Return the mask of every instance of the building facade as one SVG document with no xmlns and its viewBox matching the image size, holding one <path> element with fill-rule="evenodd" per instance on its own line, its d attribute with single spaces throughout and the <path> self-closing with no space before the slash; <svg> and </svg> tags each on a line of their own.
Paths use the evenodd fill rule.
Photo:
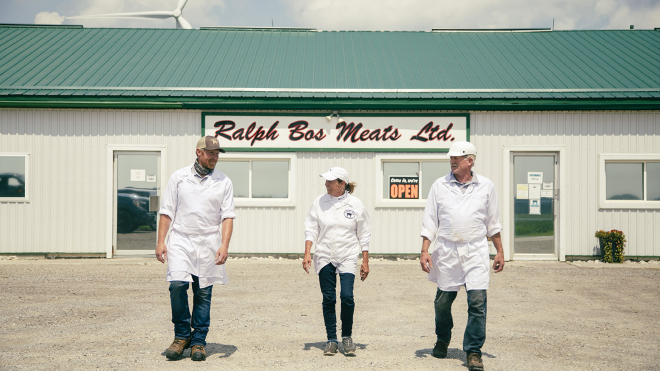
<svg viewBox="0 0 660 371">
<path fill-rule="evenodd" d="M 159 197 L 171 173 L 194 162 L 194 144 L 201 135 L 216 135 L 226 152 L 217 166 L 234 180 L 237 216 L 231 250 L 236 253 L 283 254 L 302 253 L 304 244 L 304 219 L 314 199 L 325 191 L 320 173 L 335 165 L 345 167 L 358 186 L 354 194 L 363 201 L 374 222 L 371 254 L 418 254 L 421 245 L 420 230 L 425 199 L 432 182 L 449 171 L 447 151 L 453 140 L 469 140 L 479 149 L 474 171 L 491 179 L 498 190 L 506 260 L 567 260 L 600 256 L 596 230 L 621 229 L 627 236 L 627 257 L 660 257 L 660 244 L 653 236 L 660 223 L 660 65 L 660 31 L 380 32 L 318 32 L 314 30 L 253 29 L 135 30 L 2 26 L 0 34 L 0 172 L 0 254 L 37 254 L 111 256 L 153 253 Z M 328 53 L 329 45 L 343 53 Z"/>
</svg>

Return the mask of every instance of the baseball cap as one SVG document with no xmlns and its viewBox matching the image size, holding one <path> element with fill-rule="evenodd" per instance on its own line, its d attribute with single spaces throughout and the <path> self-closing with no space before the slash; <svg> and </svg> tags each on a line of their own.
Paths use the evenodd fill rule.
<svg viewBox="0 0 660 371">
<path fill-rule="evenodd" d="M 217 150 L 218 150 L 223 153 L 226 151 L 224 150 L 220 147 L 218 139 L 213 136 L 206 136 L 201 138 L 200 138 L 197 143 L 196 149 Z"/>
<path fill-rule="evenodd" d="M 333 167 L 327 172 L 319 175 L 327 180 L 331 181 L 336 179 L 340 179 L 344 182 L 348 183 L 349 181 L 349 177 L 348 173 L 344 168 L 338 167 Z"/>
</svg>

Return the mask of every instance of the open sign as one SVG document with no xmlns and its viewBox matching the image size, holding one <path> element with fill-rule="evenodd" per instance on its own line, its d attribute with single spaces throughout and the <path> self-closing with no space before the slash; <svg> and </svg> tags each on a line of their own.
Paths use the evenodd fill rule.
<svg viewBox="0 0 660 371">
<path fill-rule="evenodd" d="M 390 176 L 390 199 L 419 199 L 419 176 Z"/>
</svg>

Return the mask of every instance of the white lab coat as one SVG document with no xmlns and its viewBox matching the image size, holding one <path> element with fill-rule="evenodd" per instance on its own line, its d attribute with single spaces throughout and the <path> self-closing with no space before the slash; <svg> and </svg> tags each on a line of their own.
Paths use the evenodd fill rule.
<svg viewBox="0 0 660 371">
<path fill-rule="evenodd" d="M 489 266 L 489 249 L 486 236 L 490 237 L 501 231 L 497 198 L 493 183 L 488 179 L 475 173 L 465 192 L 462 192 L 453 174 L 449 172 L 447 176 L 438 179 L 432 186 L 428 196 L 423 218 L 421 235 L 433 242 L 435 239 L 434 250 L 431 255 L 433 266 L 428 276 L 429 280 L 437 283 L 439 289 L 445 291 L 458 291 L 462 285 L 468 290 L 483 290 L 488 289 L 490 271 Z"/>
<path fill-rule="evenodd" d="M 193 166 L 188 166 L 178 170 L 170 177 L 161 203 L 160 214 L 169 216 L 172 220 L 171 229 L 167 242 L 167 249 L 168 266 L 167 281 L 180 281 L 193 282 L 191 274 L 199 277 L 200 289 L 215 284 L 228 284 L 225 265 L 215 265 L 215 254 L 222 244 L 222 239 L 220 227 L 223 220 L 229 218 L 235 218 L 234 208 L 233 189 L 231 181 L 227 176 L 217 169 L 203 179 L 196 173 Z"/>
<path fill-rule="evenodd" d="M 327 264 L 332 263 L 336 268 L 338 273 L 356 273 L 358 256 L 360 251 L 368 251 L 371 235 L 371 220 L 361 201 L 347 192 L 338 198 L 325 194 L 316 198 L 305 220 L 305 235 L 306 241 L 316 242 L 314 257 L 314 265 L 317 275 Z"/>
</svg>

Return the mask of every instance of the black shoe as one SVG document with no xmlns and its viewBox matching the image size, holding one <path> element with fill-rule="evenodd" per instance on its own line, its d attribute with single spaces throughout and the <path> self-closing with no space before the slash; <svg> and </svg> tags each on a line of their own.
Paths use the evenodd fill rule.
<svg viewBox="0 0 660 371">
<path fill-rule="evenodd" d="M 432 353 L 433 357 L 440 358 L 446 358 L 447 356 L 448 343 L 444 343 L 443 341 L 438 340 L 435 345 Z"/>
</svg>

